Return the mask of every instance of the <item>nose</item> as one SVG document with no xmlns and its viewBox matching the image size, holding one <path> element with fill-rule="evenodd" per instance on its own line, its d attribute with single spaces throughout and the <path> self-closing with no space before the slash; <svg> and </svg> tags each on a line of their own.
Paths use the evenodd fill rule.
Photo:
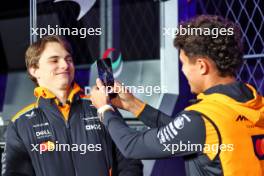
<svg viewBox="0 0 264 176">
<path fill-rule="evenodd" d="M 60 67 L 66 70 L 67 69 L 68 69 L 70 65 L 69 64 L 65 59 L 60 59 Z"/>
</svg>

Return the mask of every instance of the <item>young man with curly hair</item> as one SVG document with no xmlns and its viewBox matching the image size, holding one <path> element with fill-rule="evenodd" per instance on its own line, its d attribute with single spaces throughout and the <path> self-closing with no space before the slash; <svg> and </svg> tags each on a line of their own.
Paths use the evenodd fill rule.
<svg viewBox="0 0 264 176">
<path fill-rule="evenodd" d="M 207 16 L 203 15 L 192 19 L 182 24 L 182 27 L 208 29 L 222 29 L 233 28 L 233 35 L 219 35 L 217 38 L 210 35 L 177 35 L 174 41 L 174 46 L 180 50 L 180 60 L 182 64 L 182 70 L 188 81 L 192 92 L 197 94 L 197 101 L 192 105 L 186 108 L 173 119 L 158 110 L 153 108 L 125 91 L 121 91 L 116 99 L 110 100 L 105 94 L 105 88 L 100 80 L 97 80 L 97 87 L 94 87 L 91 94 L 92 103 L 96 106 L 104 124 L 109 131 L 111 136 L 120 150 L 126 157 L 133 158 L 160 158 L 176 156 L 183 156 L 185 162 L 186 174 L 192 176 L 219 175 L 232 176 L 236 175 L 243 176 L 260 176 L 264 175 L 264 98 L 257 94 L 256 90 L 248 84 L 236 81 L 236 72 L 242 62 L 242 49 L 241 38 L 239 29 L 235 24 L 224 19 L 218 16 Z M 134 131 L 128 128 L 119 114 L 114 111 L 111 105 L 124 109 L 131 112 L 147 125 L 150 129 L 143 132 Z M 120 84 L 116 83 L 116 89 Z"/>
<path fill-rule="evenodd" d="M 73 61 L 73 53 L 70 43 L 63 38 L 58 36 L 46 36 L 29 46 L 26 52 L 26 65 L 31 79 L 35 82 L 37 86 L 34 90 L 34 94 L 36 97 L 36 102 L 19 111 L 13 118 L 7 130 L 6 145 L 2 161 L 2 176 L 9 176 L 93 176 L 143 176 L 141 161 L 137 160 L 126 159 L 119 151 L 114 144 L 110 136 L 100 121 L 97 116 L 96 110 L 92 105 L 90 99 L 74 81 L 74 75 L 75 69 Z"/>
</svg>

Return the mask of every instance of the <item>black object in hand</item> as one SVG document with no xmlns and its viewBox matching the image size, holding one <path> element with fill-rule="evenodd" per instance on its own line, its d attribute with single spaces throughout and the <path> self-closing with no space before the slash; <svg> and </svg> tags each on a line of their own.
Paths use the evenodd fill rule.
<svg viewBox="0 0 264 176">
<path fill-rule="evenodd" d="M 97 60 L 97 65 L 98 75 L 101 81 L 102 81 L 108 92 L 108 94 L 110 98 L 115 98 L 117 95 L 117 93 L 109 93 L 110 92 L 114 90 L 114 78 L 112 68 L 111 59 L 109 58 L 105 58 L 103 59 Z"/>
</svg>

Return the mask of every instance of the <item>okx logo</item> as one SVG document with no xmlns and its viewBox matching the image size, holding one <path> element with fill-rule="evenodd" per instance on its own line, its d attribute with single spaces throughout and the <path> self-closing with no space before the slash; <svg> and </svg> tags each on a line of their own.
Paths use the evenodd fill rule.
<svg viewBox="0 0 264 176">
<path fill-rule="evenodd" d="M 104 59 L 109 57 L 110 58 L 111 58 L 112 64 L 113 75 L 115 78 L 119 76 L 121 73 L 123 68 L 123 64 L 121 52 L 117 58 L 112 58 L 108 56 L 111 54 L 110 53 L 115 51 L 117 49 L 113 48 L 108 48 L 104 53 L 102 58 Z"/>
<path fill-rule="evenodd" d="M 252 136 L 253 143 L 254 147 L 254 150 L 256 155 L 260 160 L 264 160 L 264 135 L 258 135 L 256 136 Z"/>
</svg>

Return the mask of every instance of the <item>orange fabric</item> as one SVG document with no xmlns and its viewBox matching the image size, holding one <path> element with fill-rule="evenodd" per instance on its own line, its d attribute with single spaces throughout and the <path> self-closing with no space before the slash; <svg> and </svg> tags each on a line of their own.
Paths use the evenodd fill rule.
<svg viewBox="0 0 264 176">
<path fill-rule="evenodd" d="M 45 99 L 55 98 L 55 95 L 47 89 L 43 87 L 38 87 L 34 89 L 34 95 L 39 98 L 40 97 L 47 98 Z"/>
<path fill-rule="evenodd" d="M 82 90 L 79 86 L 78 84 L 74 83 L 74 85 L 69 94 L 67 100 L 70 104 L 69 104 L 67 103 L 61 106 L 59 101 L 54 94 L 47 89 L 43 87 L 38 87 L 34 89 L 34 94 L 37 98 L 41 97 L 46 99 L 50 99 L 55 98 L 55 103 L 56 103 L 58 108 L 62 114 L 66 122 L 68 119 L 68 118 L 71 106 L 70 103 L 71 105 L 74 96 L 76 93 Z"/>
<path fill-rule="evenodd" d="M 254 98 L 244 103 L 239 102 L 225 95 L 217 93 L 206 95 L 202 93 L 198 95 L 198 99 L 202 99 L 199 103 L 189 106 L 184 110 L 194 110 L 201 113 L 211 119 L 214 123 L 219 131 L 221 139 L 221 147 L 215 131 L 213 126 L 209 124 L 205 118 L 206 132 L 206 146 L 218 146 L 217 150 L 212 150 L 213 148 L 205 150 L 204 147 L 204 152 L 210 159 L 214 159 L 218 151 L 224 176 L 231 176 L 235 175 L 244 176 L 252 175 L 257 176 L 264 176 L 264 160 L 259 157 L 263 156 L 261 141 L 262 142 L 262 137 L 264 133 L 263 118 L 262 114 L 264 110 L 264 98 L 256 93 L 256 91 L 253 87 L 248 85 L 254 94 Z M 255 142 L 256 137 L 261 137 L 258 139 L 260 143 Z M 243 164 L 242 161 L 246 161 L 251 165 Z M 246 120 L 237 120 L 242 116 Z"/>
<path fill-rule="evenodd" d="M 139 117 L 139 116 L 143 111 L 145 109 L 146 103 L 144 103 L 139 109 L 136 113 L 135 111 L 135 115 L 134 113 L 135 117 Z"/>
<path fill-rule="evenodd" d="M 70 91 L 69 95 L 67 100 L 71 102 L 72 104 L 72 100 L 74 96 L 77 92 L 82 91 L 82 90 L 79 86 L 78 84 L 74 83 L 73 89 Z"/>
<path fill-rule="evenodd" d="M 83 99 L 90 99 L 91 98 L 90 94 L 88 95 L 81 95 L 79 96 Z"/>
<path fill-rule="evenodd" d="M 71 106 L 67 104 L 66 104 L 62 106 L 57 105 L 59 106 L 58 107 L 61 113 L 62 113 L 65 120 L 66 121 L 68 121 L 70 109 Z"/>
</svg>

